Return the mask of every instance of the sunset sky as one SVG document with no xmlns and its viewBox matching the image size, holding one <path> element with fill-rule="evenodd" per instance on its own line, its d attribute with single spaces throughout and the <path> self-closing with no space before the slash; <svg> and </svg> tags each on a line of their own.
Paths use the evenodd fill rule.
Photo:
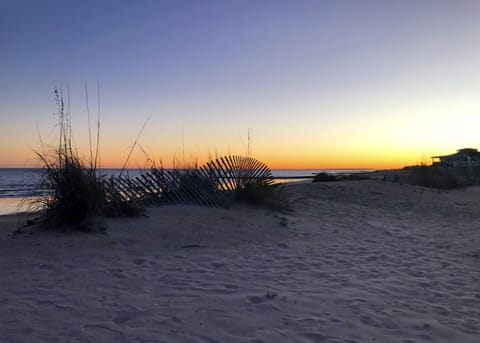
<svg viewBox="0 0 480 343">
<path fill-rule="evenodd" d="M 209 156 L 247 153 L 249 129 L 252 155 L 273 168 L 393 168 L 429 161 L 429 156 L 452 153 L 463 147 L 480 148 L 480 1 L 405 0 L 393 1 L 342 0 L 334 1 L 269 1 L 255 0 L 229 1 L 108 1 L 0 0 L 0 167 L 39 166 L 32 149 L 41 150 L 40 136 L 46 145 L 56 142 L 54 86 L 69 92 L 75 145 L 83 155 L 88 156 L 88 126 L 84 83 L 88 84 L 92 129 L 97 115 L 97 79 L 100 83 L 101 149 L 102 163 L 105 167 L 121 166 L 145 121 L 151 119 L 137 142 L 150 156 L 170 167 L 175 157 L 180 162 L 205 161 Z M 144 165 L 146 157 L 137 147 L 129 166 Z"/>
</svg>

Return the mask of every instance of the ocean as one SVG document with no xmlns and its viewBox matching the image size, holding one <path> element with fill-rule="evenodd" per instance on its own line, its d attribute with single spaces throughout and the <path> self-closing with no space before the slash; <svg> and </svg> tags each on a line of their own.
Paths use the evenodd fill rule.
<svg viewBox="0 0 480 343">
<path fill-rule="evenodd" d="M 43 169 L 29 168 L 0 168 L 0 215 L 8 214 L 23 210 L 20 205 L 27 199 L 45 194 L 45 191 L 40 186 Z M 304 180 L 313 177 L 316 173 L 324 172 L 336 174 L 341 173 L 351 173 L 364 172 L 369 170 L 357 169 L 272 169 L 272 174 L 276 179 L 277 182 L 292 182 Z M 101 169 L 101 173 L 105 175 L 118 175 L 121 169 Z M 129 169 L 124 171 L 124 175 L 128 175 L 131 177 L 139 176 L 140 170 L 136 169 Z"/>
</svg>

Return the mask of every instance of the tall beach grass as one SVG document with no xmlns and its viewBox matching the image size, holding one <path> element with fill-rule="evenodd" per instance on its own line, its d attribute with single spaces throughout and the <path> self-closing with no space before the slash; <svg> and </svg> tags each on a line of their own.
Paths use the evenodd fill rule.
<svg viewBox="0 0 480 343">
<path fill-rule="evenodd" d="M 69 105 L 65 106 L 62 91 L 54 90 L 57 107 L 56 126 L 58 133 L 58 141 L 56 146 L 46 151 L 42 142 L 42 151 L 35 151 L 44 168 L 41 186 L 47 192 L 42 196 L 35 199 L 33 205 L 40 209 L 39 222 L 47 228 L 55 228 L 67 226 L 84 228 L 79 223 L 96 216 L 129 216 L 142 214 L 145 204 L 160 203 L 166 204 L 170 198 L 173 202 L 182 200 L 204 205 L 219 204 L 227 197 L 231 197 L 235 201 L 251 204 L 256 207 L 265 207 L 277 210 L 285 210 L 289 208 L 288 200 L 279 185 L 274 185 L 262 177 L 263 173 L 271 173 L 264 164 L 251 158 L 228 157 L 206 169 L 199 168 L 196 163 L 191 167 L 176 168 L 166 174 L 153 166 L 148 178 L 140 182 L 120 176 L 108 178 L 100 174 L 99 133 L 99 117 L 97 125 L 97 140 L 93 145 L 88 104 L 88 92 L 86 97 L 89 126 L 90 159 L 86 161 L 79 154 L 72 142 L 72 132 Z M 153 177 L 157 183 L 157 190 L 148 188 L 147 179 L 151 181 Z M 139 138 L 138 135 L 121 171 L 123 171 Z M 226 182 L 236 187 L 221 191 L 221 184 Z M 244 161 L 244 164 L 236 165 L 232 161 Z M 147 123 L 145 122 L 139 136 Z"/>
<path fill-rule="evenodd" d="M 41 223 L 50 228 L 60 227 L 79 223 L 93 216 L 113 214 L 117 215 L 138 213 L 138 209 L 117 199 L 108 189 L 108 184 L 99 172 L 99 135 L 97 134 L 96 148 L 92 147 L 90 125 L 89 122 L 90 148 L 90 159 L 87 163 L 81 158 L 72 143 L 72 136 L 70 112 L 65 107 L 62 91 L 54 90 L 57 107 L 56 115 L 59 143 L 48 151 L 35 151 L 44 167 L 41 187 L 46 190 L 46 194 L 34 200 L 37 206 L 41 209 L 39 218 Z"/>
</svg>

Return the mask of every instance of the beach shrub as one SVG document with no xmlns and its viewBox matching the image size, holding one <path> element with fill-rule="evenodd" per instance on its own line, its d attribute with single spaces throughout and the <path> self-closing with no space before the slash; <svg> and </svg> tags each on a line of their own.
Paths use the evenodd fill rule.
<svg viewBox="0 0 480 343">
<path fill-rule="evenodd" d="M 85 168 L 77 157 L 69 154 L 64 151 L 60 151 L 57 160 L 52 161 L 42 156 L 45 166 L 43 181 L 43 186 L 48 192 L 41 200 L 44 208 L 42 215 L 43 219 L 50 224 L 70 224 L 78 222 L 90 216 L 99 214 L 105 202 L 105 193 L 103 184 L 96 174 L 96 170 L 89 168 Z"/>
<path fill-rule="evenodd" d="M 407 178 L 408 183 L 426 187 L 442 189 L 449 189 L 480 184 L 480 168 L 462 167 L 429 166 L 420 166 L 409 168 L 409 173 Z"/>
<path fill-rule="evenodd" d="M 214 179 L 203 174 L 199 172 L 198 167 L 178 170 L 178 179 L 179 183 L 178 186 L 179 190 L 184 191 L 199 190 L 208 192 L 212 193 L 216 191 L 217 185 Z"/>
<path fill-rule="evenodd" d="M 269 184 L 261 180 L 256 180 L 245 184 L 241 187 L 239 187 L 235 190 L 234 195 L 236 201 L 249 204 L 258 207 L 263 207 L 275 210 L 287 210 L 290 208 L 287 196 L 283 191 L 282 185 L 276 184 Z"/>
<path fill-rule="evenodd" d="M 313 182 L 331 182 L 338 181 L 336 176 L 328 173 L 322 172 L 323 173 L 316 174 L 313 179 Z"/>
<path fill-rule="evenodd" d="M 55 89 L 55 97 L 58 108 L 57 117 L 58 121 L 57 126 L 59 130 L 59 144 L 51 153 L 45 152 L 36 152 L 44 167 L 41 187 L 46 190 L 46 194 L 34 200 L 40 210 L 40 222 L 50 228 L 55 228 L 70 224 L 73 228 L 81 226 L 72 226 L 93 216 L 114 214 L 115 215 L 135 215 L 140 213 L 139 205 L 126 202 L 108 186 L 103 177 L 99 174 L 98 165 L 99 156 L 97 143 L 97 151 L 94 155 L 91 147 L 90 153 L 91 159 L 89 164 L 84 163 L 73 146 L 71 136 L 71 125 L 69 113 L 64 111 L 63 96 Z"/>
</svg>

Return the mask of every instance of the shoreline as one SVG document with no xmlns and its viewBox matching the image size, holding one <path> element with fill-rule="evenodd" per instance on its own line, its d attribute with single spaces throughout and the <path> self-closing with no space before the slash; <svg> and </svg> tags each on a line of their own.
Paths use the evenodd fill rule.
<svg viewBox="0 0 480 343">
<path fill-rule="evenodd" d="M 19 211 L 19 209 L 23 206 L 25 206 L 21 204 L 23 203 L 28 199 L 30 199 L 34 197 L 3 197 L 5 198 L 0 198 L 0 216 L 12 215 L 19 214 L 28 213 L 31 211 Z"/>
</svg>

